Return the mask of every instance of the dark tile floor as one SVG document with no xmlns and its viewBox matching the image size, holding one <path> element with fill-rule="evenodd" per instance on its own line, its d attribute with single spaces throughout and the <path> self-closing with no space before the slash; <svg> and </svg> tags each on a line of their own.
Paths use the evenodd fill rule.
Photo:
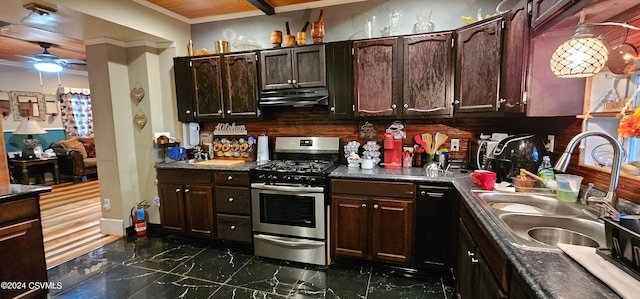
<svg viewBox="0 0 640 299">
<path fill-rule="evenodd" d="M 63 288 L 49 292 L 51 298 L 334 298 L 454 298 L 452 287 L 439 278 L 408 278 L 388 269 L 355 265 L 342 262 L 335 263 L 327 268 L 256 257 L 249 252 L 221 248 L 207 244 L 153 236 L 138 238 L 134 236 L 110 244 L 48 270 L 49 282 L 61 282 Z"/>
</svg>

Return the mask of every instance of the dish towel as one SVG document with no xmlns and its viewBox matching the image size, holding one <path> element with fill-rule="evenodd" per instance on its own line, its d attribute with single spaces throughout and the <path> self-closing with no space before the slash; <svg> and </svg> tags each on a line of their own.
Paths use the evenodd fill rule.
<svg viewBox="0 0 640 299">
<path fill-rule="evenodd" d="M 624 298 L 638 298 L 638 292 L 640 289 L 640 282 L 600 256 L 596 252 L 596 248 L 591 247 L 563 244 L 558 244 L 559 248 L 589 271 L 591 273 L 614 290 L 619 295 Z"/>
</svg>

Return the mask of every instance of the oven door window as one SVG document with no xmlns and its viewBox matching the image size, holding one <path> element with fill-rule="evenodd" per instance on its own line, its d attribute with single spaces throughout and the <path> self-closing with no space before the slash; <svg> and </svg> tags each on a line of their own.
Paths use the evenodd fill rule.
<svg viewBox="0 0 640 299">
<path fill-rule="evenodd" d="M 262 193 L 260 196 L 260 223 L 276 224 L 290 226 L 316 228 L 315 205 L 316 198 L 312 196 L 289 195 L 275 194 L 266 194 Z"/>
</svg>

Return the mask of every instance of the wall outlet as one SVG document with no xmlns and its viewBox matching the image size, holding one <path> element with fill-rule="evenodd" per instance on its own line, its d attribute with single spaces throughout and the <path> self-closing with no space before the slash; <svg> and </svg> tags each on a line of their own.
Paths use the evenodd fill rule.
<svg viewBox="0 0 640 299">
<path fill-rule="evenodd" d="M 110 200 L 105 198 L 103 201 L 104 202 L 103 207 L 103 208 L 105 211 L 109 211 L 111 209 Z"/>
<path fill-rule="evenodd" d="M 460 140 L 458 139 L 451 139 L 451 146 L 450 151 L 459 151 L 460 149 Z"/>
<path fill-rule="evenodd" d="M 548 152 L 554 152 L 555 139 L 555 135 L 548 135 L 547 140 L 548 138 L 548 143 L 546 144 L 546 148 Z"/>
</svg>

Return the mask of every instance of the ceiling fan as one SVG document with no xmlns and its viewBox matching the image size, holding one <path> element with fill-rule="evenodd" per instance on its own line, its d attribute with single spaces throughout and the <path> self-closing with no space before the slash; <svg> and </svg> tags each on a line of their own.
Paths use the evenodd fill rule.
<svg viewBox="0 0 640 299">
<path fill-rule="evenodd" d="M 72 68 L 76 66 L 85 66 L 87 65 L 86 61 L 78 59 L 61 59 L 57 56 L 49 53 L 48 49 L 51 48 L 52 44 L 47 42 L 36 42 L 45 50 L 40 54 L 36 54 L 30 57 L 34 63 L 34 67 L 40 71 L 45 72 L 60 72 L 64 68 Z"/>
</svg>

